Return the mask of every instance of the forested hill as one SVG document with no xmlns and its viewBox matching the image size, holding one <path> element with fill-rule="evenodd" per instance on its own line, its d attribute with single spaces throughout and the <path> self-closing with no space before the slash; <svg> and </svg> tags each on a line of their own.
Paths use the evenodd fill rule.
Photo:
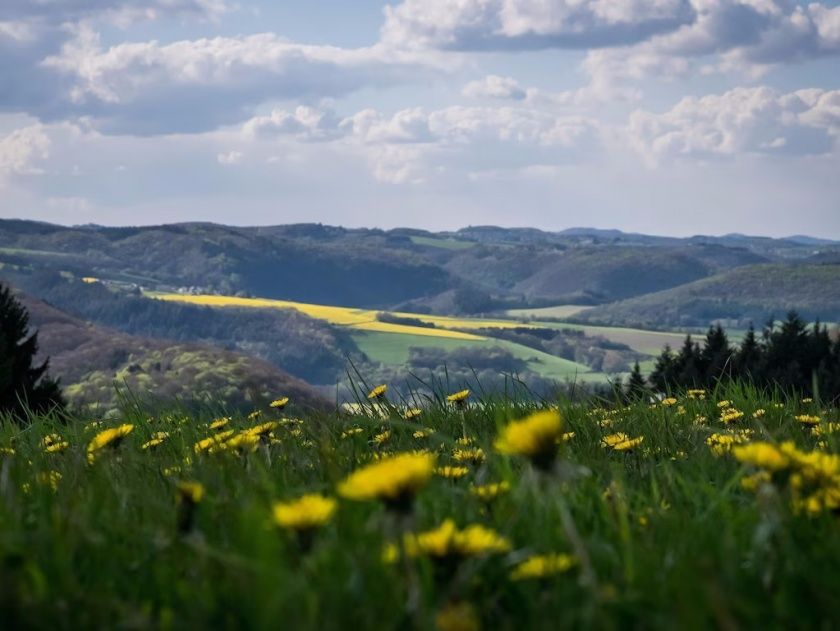
<svg viewBox="0 0 840 631">
<path fill-rule="evenodd" d="M 161 400 L 179 401 L 189 406 L 192 402 L 211 401 L 244 410 L 265 406 L 276 397 L 289 396 L 297 409 L 327 409 L 330 404 L 308 385 L 264 361 L 204 344 L 174 343 L 127 334 L 93 324 L 68 315 L 43 302 L 19 293 L 18 298 L 29 312 L 31 328 L 37 330 L 41 356 L 50 358 L 50 374 L 60 379 L 66 397 L 75 405 L 91 405 L 106 411 L 118 404 L 114 383 L 145 399 L 151 396 Z"/>
<path fill-rule="evenodd" d="M 145 227 L 111 228 L 96 226 L 66 227 L 20 220 L 0 220 L 0 264 L 18 269 L 37 268 L 136 284 L 145 288 L 187 289 L 380 309 L 411 305 L 412 309 L 454 313 L 479 313 L 504 308 L 568 303 L 603 304 L 678 287 L 748 265 L 836 260 L 840 253 L 839 243 L 806 238 L 772 239 L 735 235 L 681 239 L 582 229 L 556 233 L 530 229 L 475 227 L 442 234 L 410 229 L 349 229 L 312 224 L 247 228 L 195 223 Z"/>
</svg>

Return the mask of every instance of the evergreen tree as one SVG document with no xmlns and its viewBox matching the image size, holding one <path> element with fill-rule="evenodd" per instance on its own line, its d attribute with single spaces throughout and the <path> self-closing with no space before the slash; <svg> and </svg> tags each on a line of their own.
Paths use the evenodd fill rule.
<svg viewBox="0 0 840 631">
<path fill-rule="evenodd" d="M 710 387 L 724 377 L 731 376 L 732 372 L 733 351 L 729 344 L 728 338 L 721 324 L 709 327 L 703 349 L 699 354 L 700 364 L 702 368 L 704 386 Z"/>
<path fill-rule="evenodd" d="M 678 386 L 675 382 L 676 372 L 676 359 L 670 346 L 666 344 L 661 354 L 657 359 L 653 370 L 650 376 L 650 380 L 657 392 L 668 392 L 670 388 Z"/>
<path fill-rule="evenodd" d="M 734 374 L 742 378 L 753 380 L 759 380 L 761 376 L 761 369 L 762 349 L 756 336 L 755 329 L 752 322 L 739 348 L 734 357 Z"/>
<path fill-rule="evenodd" d="M 627 399 L 632 400 L 639 400 L 647 398 L 649 393 L 647 383 L 641 372 L 639 363 L 636 361 L 627 382 L 625 393 Z"/>
<path fill-rule="evenodd" d="M 699 387 L 705 384 L 703 377 L 704 373 L 700 349 L 698 345 L 692 340 L 691 335 L 688 335 L 675 361 L 675 377 L 674 381 L 677 386 L 685 388 Z"/>
<path fill-rule="evenodd" d="M 32 365 L 38 349 L 37 333 L 29 334 L 29 317 L 27 311 L 15 298 L 8 287 L 0 285 L 0 412 L 9 413 L 20 421 L 24 420 L 26 411 L 42 412 L 55 408 L 63 408 L 64 402 L 57 382 L 46 376 L 48 360 L 39 366 Z"/>
</svg>

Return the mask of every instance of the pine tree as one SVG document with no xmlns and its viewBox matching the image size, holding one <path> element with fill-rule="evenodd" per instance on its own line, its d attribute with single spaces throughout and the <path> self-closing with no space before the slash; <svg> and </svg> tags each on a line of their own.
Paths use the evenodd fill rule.
<svg viewBox="0 0 840 631">
<path fill-rule="evenodd" d="M 704 385 L 710 387 L 726 376 L 731 376 L 732 372 L 733 351 L 729 344 L 728 338 L 721 324 L 709 327 L 703 349 L 700 354 L 700 362 Z"/>
<path fill-rule="evenodd" d="M 639 363 L 636 361 L 627 382 L 625 393 L 627 398 L 631 400 L 640 400 L 646 398 L 649 393 L 647 383 L 641 372 Z"/>
<path fill-rule="evenodd" d="M 735 374 L 742 378 L 757 381 L 761 379 L 761 370 L 762 348 L 759 344 L 753 324 L 751 323 L 747 332 L 738 350 L 735 354 L 734 359 Z"/>
<path fill-rule="evenodd" d="M 19 421 L 25 419 L 27 410 L 38 413 L 55 408 L 63 408 L 64 402 L 57 381 L 47 378 L 48 360 L 38 366 L 32 365 L 38 350 L 37 333 L 29 334 L 29 316 L 26 310 L 12 294 L 9 288 L 0 285 L 0 412 L 10 414 Z"/>
<path fill-rule="evenodd" d="M 657 392 L 668 392 L 669 389 L 676 386 L 675 379 L 676 375 L 675 366 L 675 357 L 670 345 L 666 344 L 661 354 L 657 359 L 653 370 L 650 376 L 650 380 Z"/>
</svg>

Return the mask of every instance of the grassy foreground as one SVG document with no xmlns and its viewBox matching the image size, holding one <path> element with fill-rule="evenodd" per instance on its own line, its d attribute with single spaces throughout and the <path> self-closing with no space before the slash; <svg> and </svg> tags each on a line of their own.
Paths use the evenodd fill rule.
<svg viewBox="0 0 840 631">
<path fill-rule="evenodd" d="M 537 469 L 527 458 L 501 454 L 494 445 L 508 423 L 533 413 L 535 406 L 518 400 L 471 397 L 468 406 L 435 400 L 410 422 L 389 404 L 371 404 L 369 415 L 292 419 L 275 409 L 210 430 L 211 416 L 128 412 L 116 422 L 93 426 L 87 419 L 66 426 L 44 418 L 23 429 L 8 422 L 0 427 L 0 617 L 7 628 L 157 628 L 420 629 L 625 628 L 835 628 L 840 622 L 835 590 L 840 583 L 840 523 L 829 497 L 809 502 L 817 486 L 801 486 L 806 460 L 828 475 L 818 490 L 829 491 L 840 482 L 838 461 L 837 450 L 838 411 L 811 402 L 776 400 L 736 386 L 725 391 L 621 408 L 560 403 L 561 426 L 554 463 Z M 406 474 L 412 479 L 413 503 L 349 499 L 345 477 L 386 454 L 419 450 L 435 454 L 437 471 L 424 485 L 424 472 L 390 471 L 385 487 Z M 321 494 L 332 510 L 291 508 L 293 521 L 321 524 L 302 532 L 276 523 L 272 505 L 311 493 Z M 775 460 L 733 456 L 739 444 L 793 441 L 801 454 L 779 469 Z M 90 454 L 87 447 L 100 430 L 133 425 L 121 439 Z M 449 519 L 468 536 L 446 539 L 446 528 L 424 538 L 410 535 L 438 528 Z M 520 565 L 537 554 L 553 558 Z"/>
</svg>

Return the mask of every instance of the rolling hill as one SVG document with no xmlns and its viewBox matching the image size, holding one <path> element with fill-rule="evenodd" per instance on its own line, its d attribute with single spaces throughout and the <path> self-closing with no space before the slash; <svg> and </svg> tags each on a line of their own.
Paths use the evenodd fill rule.
<svg viewBox="0 0 840 631">
<path fill-rule="evenodd" d="M 615 326 L 656 327 L 704 327 L 715 321 L 724 320 L 731 326 L 745 327 L 751 322 L 760 327 L 768 318 L 783 316 L 789 309 L 797 310 L 806 320 L 840 321 L 840 264 L 817 265 L 811 264 L 786 265 L 766 264 L 741 267 L 671 289 L 589 309 L 576 314 L 573 319 L 578 322 Z"/>
<path fill-rule="evenodd" d="M 59 378 L 66 397 L 75 406 L 95 406 L 99 409 L 107 410 L 117 405 L 115 382 L 139 396 L 181 401 L 188 405 L 192 402 L 210 400 L 235 408 L 249 410 L 267 403 L 279 396 L 289 396 L 297 407 L 323 409 L 330 405 L 310 386 L 264 361 L 204 344 L 181 344 L 126 334 L 92 324 L 66 314 L 43 302 L 24 295 L 18 295 L 30 315 L 30 325 L 38 330 L 41 357 L 50 358 L 50 375 Z"/>
</svg>

